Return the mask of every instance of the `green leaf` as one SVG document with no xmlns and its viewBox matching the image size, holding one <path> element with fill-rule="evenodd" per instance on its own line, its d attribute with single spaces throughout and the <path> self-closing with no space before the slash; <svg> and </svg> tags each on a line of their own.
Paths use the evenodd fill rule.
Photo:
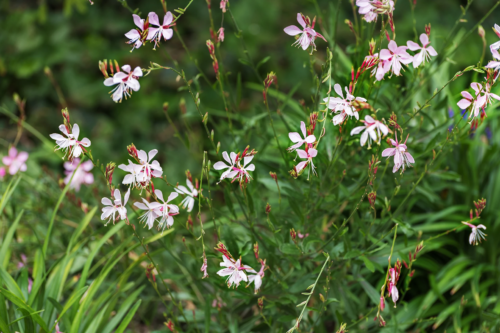
<svg viewBox="0 0 500 333">
<path fill-rule="evenodd" d="M 2 242 L 2 244 L 0 248 L 0 260 L 4 260 L 3 261 L 1 266 L 5 269 L 6 269 L 9 262 L 9 256 L 7 256 L 7 252 L 9 248 L 14 234 L 17 228 L 21 218 L 25 210 L 21 210 L 11 227 L 9 229 Z"/>
<path fill-rule="evenodd" d="M 301 252 L 295 245 L 289 244 L 282 244 L 280 247 L 280 251 L 285 254 L 294 255 L 300 255 L 301 253 Z"/>
<path fill-rule="evenodd" d="M 269 61 L 271 58 L 272 57 L 268 56 L 266 57 L 257 63 L 256 67 L 257 69 L 262 65 Z"/>
<path fill-rule="evenodd" d="M 120 325 L 114 333 L 123 333 L 132 319 L 135 313 L 139 307 L 142 301 L 142 300 L 139 299 L 134 305 L 132 309 L 128 312 L 127 316 L 122 320 Z"/>
<path fill-rule="evenodd" d="M 361 258 L 364 262 L 366 266 L 367 269 L 373 273 L 375 271 L 375 267 L 373 263 L 365 256 L 363 256 L 365 255 L 361 256 Z"/>
<path fill-rule="evenodd" d="M 0 293 L 1 293 L 9 300 L 17 306 L 28 311 L 33 319 L 39 325 L 44 332 L 48 332 L 48 329 L 45 323 L 41 317 L 29 306 L 20 298 L 15 295 L 9 291 L 5 289 L 0 287 Z"/>
</svg>

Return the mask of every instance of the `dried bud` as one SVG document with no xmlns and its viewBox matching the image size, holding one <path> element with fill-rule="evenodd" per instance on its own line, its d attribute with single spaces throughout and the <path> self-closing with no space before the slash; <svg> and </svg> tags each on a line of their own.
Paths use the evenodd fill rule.
<svg viewBox="0 0 500 333">
<path fill-rule="evenodd" d="M 164 102 L 163 106 L 163 110 L 164 112 L 168 112 L 169 104 L 168 102 Z"/>
<path fill-rule="evenodd" d="M 254 253 L 257 260 L 259 257 L 259 249 L 258 242 L 256 242 L 253 247 Z"/>
<path fill-rule="evenodd" d="M 371 191 L 373 192 L 368 193 L 368 200 L 372 209 L 375 209 L 376 196 L 376 192 L 375 191 Z"/>
<path fill-rule="evenodd" d="M 188 215 L 188 218 L 186 224 L 186 228 L 189 230 L 193 230 L 193 221 L 191 215 Z"/>
<path fill-rule="evenodd" d="M 261 310 L 262 310 L 264 305 L 263 302 L 265 297 L 262 297 L 258 298 L 258 305 Z"/>
<path fill-rule="evenodd" d="M 207 40 L 206 43 L 207 46 L 210 54 L 210 56 L 213 61 L 213 68 L 216 75 L 218 78 L 219 72 L 219 68 L 217 59 L 215 53 L 215 48 L 213 43 L 211 40 Z"/>
<path fill-rule="evenodd" d="M 107 164 L 105 171 L 105 176 L 107 180 L 109 185 L 113 184 L 112 183 L 113 173 L 115 169 L 116 165 L 115 163 L 111 162 Z"/>
<path fill-rule="evenodd" d="M 290 235 L 293 241 L 297 240 L 296 239 L 296 232 L 293 227 L 291 230 L 290 228 Z"/>
<path fill-rule="evenodd" d="M 380 311 L 384 311 L 385 307 L 385 298 L 381 296 L 380 299 Z"/>
<path fill-rule="evenodd" d="M 486 205 L 486 199 L 482 198 L 484 199 L 480 199 L 476 202 L 475 200 L 474 203 L 474 204 L 476 208 L 476 214 L 479 218 L 479 216 L 484 209 L 485 209 Z"/>
<path fill-rule="evenodd" d="M 269 214 L 271 211 L 271 206 L 268 202 L 266 205 L 265 212 L 266 210 L 266 214 Z"/>
<path fill-rule="evenodd" d="M 184 98 L 181 98 L 179 103 L 179 107 L 182 114 L 186 114 L 187 111 L 186 102 Z"/>
<path fill-rule="evenodd" d="M 343 22 L 347 25 L 348 25 L 349 28 L 353 34 L 356 34 L 354 28 L 353 23 L 349 20 L 347 19 Z"/>
</svg>

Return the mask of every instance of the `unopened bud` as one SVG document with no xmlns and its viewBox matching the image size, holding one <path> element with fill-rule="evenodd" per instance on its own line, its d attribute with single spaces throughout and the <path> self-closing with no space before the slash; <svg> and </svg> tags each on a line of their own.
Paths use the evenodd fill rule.
<svg viewBox="0 0 500 333">
<path fill-rule="evenodd" d="M 259 257 L 259 249 L 258 242 L 256 242 L 253 247 L 254 253 L 257 260 Z"/>
<path fill-rule="evenodd" d="M 324 297 L 320 292 L 319 294 L 321 302 L 325 303 L 324 302 L 326 301 Z"/>
<path fill-rule="evenodd" d="M 218 154 L 220 149 L 220 142 L 218 142 L 216 150 L 216 154 Z"/>
<path fill-rule="evenodd" d="M 202 122 L 205 124 L 207 124 L 208 118 L 208 113 L 207 111 L 203 117 Z"/>
<path fill-rule="evenodd" d="M 291 230 L 290 228 L 290 235 L 293 241 L 297 240 L 296 239 L 296 232 L 293 227 Z"/>
<path fill-rule="evenodd" d="M 212 143 L 214 139 L 214 131 L 212 128 L 211 133 L 211 137 L 210 135 L 211 138 Z"/>
<path fill-rule="evenodd" d="M 478 33 L 481 38 L 484 39 L 485 37 L 485 31 L 484 29 L 480 24 L 478 28 Z"/>
<path fill-rule="evenodd" d="M 413 271 L 409 274 L 410 277 L 414 277 L 413 276 L 415 272 L 415 270 L 411 270 Z"/>
<path fill-rule="evenodd" d="M 260 297 L 259 299 L 258 297 L 258 305 L 261 310 L 263 309 L 264 303 L 263 305 L 264 297 Z"/>
<path fill-rule="evenodd" d="M 266 214 L 269 214 L 271 211 L 271 206 L 268 202 L 266 205 L 265 212 L 266 210 Z"/>
<path fill-rule="evenodd" d="M 384 297 L 380 297 L 380 310 L 383 311 L 384 311 L 385 307 L 385 299 Z"/>
<path fill-rule="evenodd" d="M 131 145 L 127 146 L 127 150 L 130 156 L 137 160 L 138 160 L 138 153 L 137 149 L 133 143 Z"/>
</svg>

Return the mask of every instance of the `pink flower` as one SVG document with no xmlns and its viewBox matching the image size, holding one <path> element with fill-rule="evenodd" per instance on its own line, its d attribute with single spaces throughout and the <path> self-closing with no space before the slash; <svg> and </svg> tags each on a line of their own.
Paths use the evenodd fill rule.
<svg viewBox="0 0 500 333">
<path fill-rule="evenodd" d="M 384 136 L 388 134 L 389 130 L 387 126 L 378 120 L 374 120 L 370 115 L 366 115 L 364 120 L 360 120 L 366 125 L 362 126 L 356 127 L 351 131 L 351 136 L 355 134 L 359 134 L 360 132 L 364 130 L 364 132 L 361 136 L 360 141 L 361 146 L 365 146 L 364 145 L 368 139 L 370 148 L 372 140 L 378 143 L 380 143 L 381 138 L 383 133 Z"/>
<path fill-rule="evenodd" d="M 6 170 L 5 167 L 0 167 L 0 179 L 3 179 L 4 178 L 6 174 Z"/>
<path fill-rule="evenodd" d="M 304 51 L 311 45 L 313 46 L 311 52 L 317 49 L 316 48 L 314 41 L 316 37 L 322 38 L 326 43 L 326 39 L 322 35 L 318 33 L 313 30 L 314 26 L 314 21 L 312 28 L 309 24 L 309 20 L 304 17 L 301 13 L 297 13 L 297 19 L 298 23 L 302 26 L 304 30 L 302 30 L 296 26 L 292 25 L 285 28 L 284 32 L 291 36 L 295 36 L 301 33 L 301 35 L 296 41 L 293 45 L 301 46 Z M 307 19 L 308 24 L 305 23 Z"/>
<path fill-rule="evenodd" d="M 134 45 L 131 51 L 132 51 L 136 48 L 140 48 L 143 44 L 142 39 L 142 35 L 144 28 L 144 24 L 145 20 L 140 18 L 137 14 L 132 14 L 135 25 L 140 29 L 133 29 L 124 35 L 129 39 L 128 44 L 132 44 Z"/>
<path fill-rule="evenodd" d="M 178 192 L 171 192 L 169 196 L 165 202 L 162 192 L 160 190 L 156 189 L 154 193 L 157 197 L 162 203 L 158 209 L 157 213 L 161 218 L 158 224 L 158 229 L 162 229 L 169 228 L 173 225 L 174 221 L 173 216 L 178 215 L 179 213 L 179 206 L 172 204 L 168 203 L 178 197 Z"/>
<path fill-rule="evenodd" d="M 15 175 L 18 171 L 25 172 L 27 169 L 26 162 L 28 158 L 28 152 L 18 152 L 14 146 L 9 149 L 8 155 L 3 157 L 2 161 L 8 170 L 10 175 Z M 3 175 L 0 175 L 1 176 L 3 179 Z M 4 173 L 5 175 L 5 168 Z"/>
<path fill-rule="evenodd" d="M 300 239 L 301 239 L 305 238 L 309 236 L 309 233 L 303 234 L 300 233 L 300 231 L 298 231 L 297 234 Z"/>
<path fill-rule="evenodd" d="M 218 31 L 218 40 L 219 42 L 223 42 L 224 40 L 224 29 L 222 26 Z"/>
<path fill-rule="evenodd" d="M 384 64 L 384 70 L 386 73 L 392 70 L 392 73 L 399 76 L 402 67 L 401 63 L 405 64 L 407 65 L 413 61 L 413 57 L 406 52 L 407 46 L 402 46 L 398 47 L 395 41 L 391 40 L 388 45 L 388 49 L 383 49 L 380 53 L 380 59 L 386 61 Z"/>
<path fill-rule="evenodd" d="M 470 227 L 471 227 L 472 231 L 469 237 L 469 243 L 472 245 L 477 245 L 483 240 L 481 239 L 485 239 L 486 234 L 480 230 L 478 229 L 482 229 L 486 230 L 485 226 L 481 224 L 476 226 L 472 224 L 465 222 L 461 222 L 464 224 Z"/>
<path fill-rule="evenodd" d="M 313 144 L 316 140 L 315 135 L 311 135 L 307 136 L 306 127 L 305 123 L 302 120 L 300 125 L 301 131 L 303 135 L 303 139 L 300 134 L 296 132 L 290 132 L 289 135 L 290 140 L 295 143 L 295 144 L 288 148 L 289 151 L 293 151 L 298 148 L 302 146 L 304 143 L 309 144 Z"/>
<path fill-rule="evenodd" d="M 488 100 L 489 99 L 494 98 L 498 99 L 500 97 L 494 94 L 484 91 L 481 84 L 473 82 L 471 85 L 472 89 L 476 92 L 476 99 L 470 93 L 466 91 L 462 91 L 461 95 L 465 98 L 460 100 L 457 104 L 463 110 L 467 109 L 471 106 L 471 110 L 469 118 L 474 118 L 479 116 L 480 112 L 484 107 Z"/>
<path fill-rule="evenodd" d="M 154 40 L 155 44 L 154 50 L 160 42 L 162 35 L 165 41 L 171 39 L 173 35 L 173 29 L 169 28 L 175 25 L 175 23 L 172 24 L 173 16 L 170 11 L 165 14 L 162 25 L 160 25 L 158 17 L 156 13 L 150 12 L 148 16 L 149 18 L 149 24 L 153 26 L 152 28 L 150 25 L 147 40 Z"/>
<path fill-rule="evenodd" d="M 113 222 L 119 218 L 123 220 L 127 219 L 127 212 L 126 205 L 130 195 L 130 189 L 125 193 L 123 204 L 121 198 L 121 194 L 119 190 L 115 189 L 112 195 L 113 201 L 108 198 L 102 198 L 101 202 L 105 207 L 102 208 L 101 220 L 108 220 L 106 225 L 112 220 Z M 118 217 L 115 217 L 118 212 Z"/>
<path fill-rule="evenodd" d="M 491 87 L 489 83 L 486 84 L 484 88 L 481 84 L 474 82 L 470 84 L 476 94 L 476 96 L 484 97 L 484 104 L 480 107 L 483 107 L 487 105 L 485 104 L 490 104 L 492 103 L 492 99 L 500 100 L 500 96 L 490 92 Z"/>
<path fill-rule="evenodd" d="M 341 97 L 336 97 L 324 98 L 323 100 L 333 112 L 340 112 L 340 114 L 334 116 L 332 120 L 334 125 L 338 125 L 343 123 L 347 116 L 353 116 L 357 119 L 359 119 L 359 115 L 355 108 L 353 104 L 354 101 L 362 102 L 366 102 L 366 99 L 361 97 L 354 97 L 349 91 L 347 87 L 345 87 L 346 94 L 346 98 L 344 98 L 342 90 L 340 84 L 335 84 L 334 87 L 335 92 Z"/>
<path fill-rule="evenodd" d="M 223 152 L 222 156 L 229 165 L 227 165 L 221 161 L 215 163 L 213 167 L 216 170 L 228 169 L 222 173 L 220 180 L 221 181 L 226 178 L 232 179 L 237 176 L 240 182 L 245 180 L 247 181 L 251 179 L 248 171 L 255 171 L 255 165 L 253 164 L 247 165 L 252 161 L 254 156 L 246 156 L 242 159 L 236 153 L 232 152 L 230 154 L 230 158 L 227 153 L 228 152 Z"/>
<path fill-rule="evenodd" d="M 387 148 L 382 152 L 382 156 L 385 157 L 394 156 L 394 161 L 393 174 L 397 171 L 402 167 L 403 173 L 406 167 L 411 167 L 411 163 L 415 163 L 414 159 L 411 154 L 406 151 L 407 149 L 406 142 L 401 144 L 397 142 L 397 135 L 396 137 L 396 141 L 389 139 L 394 148 Z"/>
<path fill-rule="evenodd" d="M 430 57 L 438 55 L 434 48 L 430 44 L 429 39 L 427 34 L 424 33 L 420 35 L 420 40 L 422 44 L 422 48 L 416 43 L 412 41 L 407 41 L 407 47 L 412 51 L 422 50 L 418 54 L 414 55 L 413 60 L 413 65 L 416 69 L 423 62 L 430 61 Z"/>
<path fill-rule="evenodd" d="M 220 9 L 222 9 L 222 12 L 225 13 L 226 11 L 226 7 L 229 3 L 229 0 L 221 0 L 220 5 Z"/>
<path fill-rule="evenodd" d="M 125 93 L 125 98 L 130 97 L 133 91 L 137 91 L 140 89 L 140 85 L 138 81 L 139 77 L 144 76 L 141 68 L 137 67 L 131 72 L 131 65 L 124 65 L 121 69 L 125 72 L 118 72 L 112 77 L 107 78 L 104 82 L 104 86 L 109 86 L 118 85 L 110 92 L 114 92 L 113 93 L 112 97 L 115 102 L 121 102 Z"/>
<path fill-rule="evenodd" d="M 68 161 L 64 163 L 65 172 L 66 176 L 64 180 L 64 184 L 68 184 L 74 172 L 74 175 L 71 181 L 70 188 L 74 189 L 78 192 L 82 184 L 86 184 L 91 185 L 94 181 L 93 173 L 88 172 L 93 169 L 93 165 L 92 161 L 85 161 L 79 166 L 80 160 L 81 159 L 77 158 L 70 162 Z"/>
<path fill-rule="evenodd" d="M 313 173 L 314 174 L 316 174 L 315 169 L 315 167 L 312 161 L 313 158 L 317 156 L 317 150 L 313 148 L 310 148 L 306 151 L 299 149 L 296 150 L 300 158 L 305 159 L 307 160 L 299 162 L 297 166 L 296 165 L 295 170 L 298 174 L 306 167 L 309 162 Z"/>
</svg>

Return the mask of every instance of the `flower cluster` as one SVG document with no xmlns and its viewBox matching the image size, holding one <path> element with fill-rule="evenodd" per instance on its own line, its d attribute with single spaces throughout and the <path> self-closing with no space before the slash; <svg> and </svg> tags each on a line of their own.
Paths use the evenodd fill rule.
<svg viewBox="0 0 500 333">
<path fill-rule="evenodd" d="M 305 169 L 309 165 L 312 172 L 316 175 L 315 167 L 313 162 L 313 158 L 316 157 L 318 152 L 316 148 L 314 148 L 317 143 L 315 135 L 313 134 L 316 126 L 317 114 L 312 114 L 310 117 L 310 125 L 307 130 L 305 124 L 302 120 L 300 126 L 303 137 L 297 132 L 290 132 L 289 135 L 290 141 L 296 143 L 287 149 L 291 152 L 296 151 L 298 157 L 305 160 L 298 163 L 290 173 L 295 178 L 299 176 Z M 304 144 L 304 149 L 297 149 L 303 146 Z"/>
<path fill-rule="evenodd" d="M 137 28 L 129 31 L 124 35 L 130 40 L 126 43 L 133 44 L 132 52 L 135 48 L 139 48 L 148 41 L 155 43 L 154 50 L 159 45 L 162 37 L 165 41 L 171 39 L 173 35 L 173 29 L 170 28 L 176 25 L 173 21 L 173 14 L 169 11 L 164 16 L 162 25 L 161 25 L 157 14 L 153 12 L 149 12 L 147 19 L 142 19 L 137 15 L 133 13 L 133 20 Z"/>
<path fill-rule="evenodd" d="M 62 110 L 64 120 L 64 124 L 60 125 L 59 129 L 64 135 L 59 134 L 55 133 L 50 135 L 51 138 L 56 141 L 56 150 L 62 149 L 65 153 L 63 160 L 67 154 L 69 162 L 75 158 L 77 158 L 83 153 L 81 152 L 86 152 L 86 148 L 90 147 L 91 141 L 87 138 L 83 138 L 80 142 L 79 138 L 80 130 L 78 124 L 71 125 L 69 118 L 69 114 L 67 109 Z"/>
<path fill-rule="evenodd" d="M 106 86 L 117 86 L 111 90 L 112 96 L 113 101 L 117 102 L 121 102 L 124 96 L 126 98 L 130 97 L 133 91 L 137 91 L 140 89 L 140 85 L 138 79 L 143 76 L 142 68 L 136 67 L 133 71 L 130 65 L 125 65 L 121 67 L 121 71 L 115 59 L 115 63 L 116 73 L 114 73 L 113 65 L 112 65 L 110 60 L 110 67 L 111 75 L 108 74 L 107 69 L 107 61 L 105 60 L 99 64 L 101 71 L 105 77 L 104 84 Z"/>
<path fill-rule="evenodd" d="M 80 160 L 81 159 L 77 158 L 72 161 L 65 161 L 64 166 L 66 176 L 63 183 L 67 184 L 71 181 L 70 185 L 70 189 L 74 189 L 78 192 L 80 189 L 82 184 L 86 184 L 88 185 L 93 184 L 94 180 L 94 175 L 90 172 L 94 167 L 92 161 L 86 161 L 80 164 Z"/>
</svg>

